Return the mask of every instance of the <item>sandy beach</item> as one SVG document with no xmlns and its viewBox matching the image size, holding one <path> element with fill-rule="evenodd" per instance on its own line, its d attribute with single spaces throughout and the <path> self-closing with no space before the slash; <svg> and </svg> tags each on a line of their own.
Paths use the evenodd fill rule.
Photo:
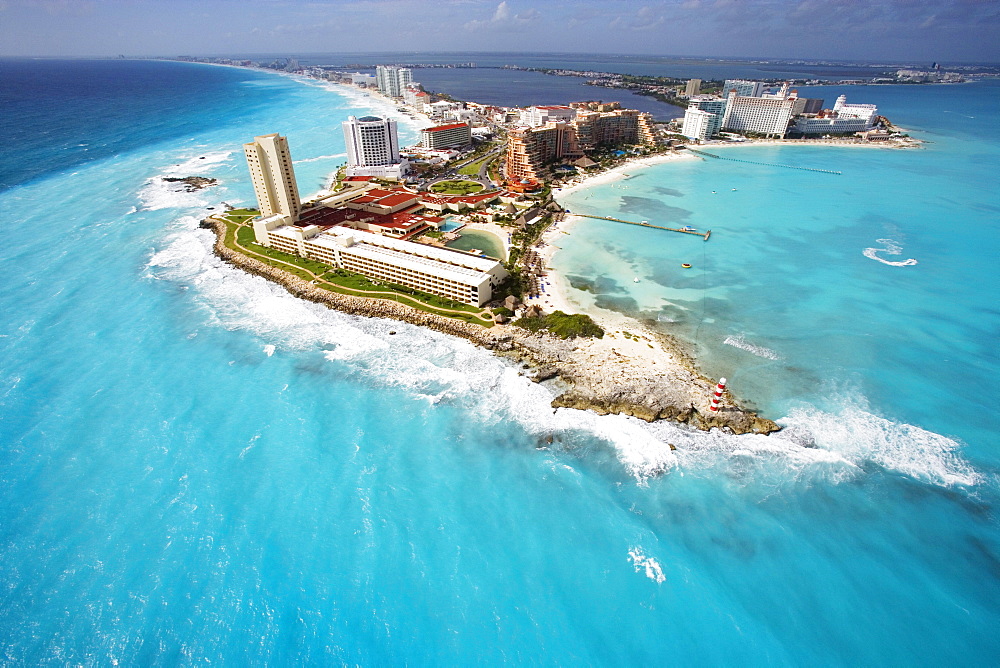
<svg viewBox="0 0 1000 668">
<path fill-rule="evenodd" d="M 631 159 L 616 167 L 606 171 L 587 176 L 582 179 L 572 183 L 567 187 L 553 188 L 553 195 L 556 200 L 577 191 L 625 178 L 633 171 L 664 163 L 680 160 L 694 159 L 698 156 L 681 151 L 647 157 Z"/>
</svg>

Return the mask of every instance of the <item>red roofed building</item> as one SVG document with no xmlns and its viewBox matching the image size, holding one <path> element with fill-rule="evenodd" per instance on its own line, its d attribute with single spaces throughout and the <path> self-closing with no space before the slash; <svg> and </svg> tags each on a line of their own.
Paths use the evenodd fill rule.
<svg viewBox="0 0 1000 668">
<path fill-rule="evenodd" d="M 410 211 L 405 211 L 388 214 L 376 213 L 351 207 L 352 201 L 348 206 L 337 208 L 317 207 L 303 212 L 296 226 L 307 228 L 311 226 L 324 230 L 337 226 L 346 226 L 400 239 L 409 239 L 431 228 L 438 228 L 443 222 L 442 218 L 413 212 L 417 207 Z"/>
<path fill-rule="evenodd" d="M 437 149 L 466 146 L 471 144 L 471 128 L 467 123 L 461 122 L 441 125 L 421 130 L 421 146 L 428 149 Z"/>
<path fill-rule="evenodd" d="M 434 193 L 422 193 L 420 199 L 421 204 L 427 209 L 441 212 L 446 211 L 462 212 L 468 209 L 481 209 L 501 196 L 499 190 L 491 192 L 464 196 L 458 195 L 446 195 Z"/>
<path fill-rule="evenodd" d="M 418 202 L 419 198 L 417 194 L 402 189 L 392 190 L 374 188 L 367 191 L 361 196 L 344 204 L 349 208 L 383 215 L 393 214 L 412 207 Z"/>
</svg>

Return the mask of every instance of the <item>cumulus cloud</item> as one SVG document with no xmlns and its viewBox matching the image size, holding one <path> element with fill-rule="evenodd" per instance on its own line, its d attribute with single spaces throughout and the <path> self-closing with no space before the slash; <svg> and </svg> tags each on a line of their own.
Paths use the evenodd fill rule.
<svg viewBox="0 0 1000 668">
<path fill-rule="evenodd" d="M 531 8 L 516 14 L 511 9 L 507 1 L 503 0 L 496 8 L 491 18 L 487 20 L 473 20 L 466 23 L 464 27 L 469 30 L 480 30 L 484 29 L 497 30 L 507 30 L 521 27 L 540 18 L 541 14 L 537 9 Z"/>
</svg>

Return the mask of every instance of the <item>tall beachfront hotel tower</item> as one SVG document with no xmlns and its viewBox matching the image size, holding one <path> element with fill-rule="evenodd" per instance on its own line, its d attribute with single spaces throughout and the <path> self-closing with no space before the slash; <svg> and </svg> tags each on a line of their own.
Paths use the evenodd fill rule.
<svg viewBox="0 0 1000 668">
<path fill-rule="evenodd" d="M 408 85 L 413 84 L 412 70 L 408 68 L 403 68 L 380 65 L 376 67 L 376 83 L 379 91 L 386 95 L 394 98 L 398 98 L 402 96 Z"/>
<path fill-rule="evenodd" d="M 351 116 L 342 123 L 348 159 L 347 176 L 369 176 L 385 178 L 399 178 L 408 171 L 408 163 L 400 160 L 397 121 L 373 116 L 357 117 Z"/>
<path fill-rule="evenodd" d="M 293 168 L 292 161 L 286 137 L 274 133 L 255 137 L 254 141 L 243 145 L 262 217 L 281 216 L 295 220 L 300 213 L 301 205 Z"/>
</svg>

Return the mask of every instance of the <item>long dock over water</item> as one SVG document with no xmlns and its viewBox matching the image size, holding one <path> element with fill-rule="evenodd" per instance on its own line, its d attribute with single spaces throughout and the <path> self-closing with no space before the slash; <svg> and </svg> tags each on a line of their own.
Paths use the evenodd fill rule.
<svg viewBox="0 0 1000 668">
<path fill-rule="evenodd" d="M 842 175 L 841 171 L 828 170 L 780 164 L 746 160 L 721 156 L 688 147 L 687 151 L 704 157 L 756 165 L 786 168 L 799 170 L 838 175 Z"/>
<path fill-rule="evenodd" d="M 595 219 L 599 220 L 610 221 L 643 227 L 675 232 L 703 237 L 703 241 L 708 241 L 711 234 L 711 230 L 704 232 L 679 228 L 673 228 L 655 225 L 643 222 L 638 222 L 615 218 L 608 216 L 599 216 L 584 214 L 570 214 L 582 217 Z"/>
</svg>

